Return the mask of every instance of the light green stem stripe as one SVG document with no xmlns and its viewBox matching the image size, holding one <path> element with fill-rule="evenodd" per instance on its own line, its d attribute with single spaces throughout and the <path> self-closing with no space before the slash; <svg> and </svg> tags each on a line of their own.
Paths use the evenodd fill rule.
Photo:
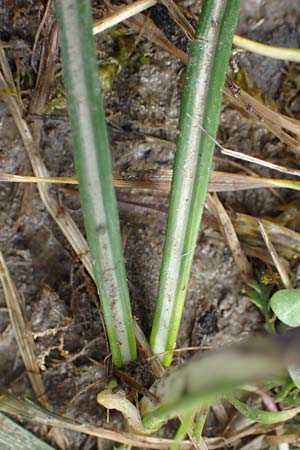
<svg viewBox="0 0 300 450">
<path fill-rule="evenodd" d="M 57 16 L 62 39 L 62 57 L 72 134 L 76 170 L 79 181 L 79 187 L 86 231 L 93 263 L 93 268 L 100 297 L 104 319 L 111 349 L 114 364 L 119 367 L 136 358 L 136 348 L 131 310 L 122 250 L 117 206 L 113 184 L 111 157 L 105 121 L 105 116 L 101 94 L 96 59 L 96 52 L 92 29 L 92 22 L 90 2 L 83 0 L 57 0 Z"/>
<path fill-rule="evenodd" d="M 150 342 L 154 353 L 170 351 L 175 347 L 190 275 L 191 267 L 206 196 L 213 157 L 214 143 L 208 136 L 215 138 L 217 130 L 226 70 L 228 64 L 234 31 L 240 7 L 240 0 L 206 0 L 204 3 L 195 40 L 190 43 L 186 80 L 181 104 L 178 139 L 177 143 L 165 245 L 163 255 L 158 296 Z M 170 365 L 173 355 L 168 355 L 163 358 L 164 365 Z"/>
</svg>

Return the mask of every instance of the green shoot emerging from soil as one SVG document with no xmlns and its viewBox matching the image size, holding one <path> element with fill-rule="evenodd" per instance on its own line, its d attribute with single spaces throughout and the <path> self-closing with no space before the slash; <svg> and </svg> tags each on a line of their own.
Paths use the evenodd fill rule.
<svg viewBox="0 0 300 450">
<path fill-rule="evenodd" d="M 86 231 L 93 262 L 93 267 L 113 359 L 114 364 L 119 367 L 136 358 L 136 348 L 133 323 L 121 244 L 121 239 L 116 200 L 113 183 L 111 158 L 97 66 L 94 38 L 92 32 L 92 22 L 89 2 L 82 0 L 57 0 L 57 16 L 62 39 L 62 55 L 67 96 L 71 125 L 76 169 L 79 181 L 79 186 Z"/>
<path fill-rule="evenodd" d="M 171 192 L 168 220 L 155 316 L 150 341 L 153 351 L 157 353 L 172 350 L 175 346 L 188 286 L 191 268 L 207 191 L 213 157 L 214 143 L 208 136 L 216 137 L 224 83 L 236 22 L 239 14 L 240 0 L 208 0 L 203 2 L 203 6 L 195 40 L 190 43 L 186 80 L 181 102 L 179 130 Z M 168 366 L 172 360 L 172 355 L 168 355 L 163 358 L 164 365 Z"/>
</svg>

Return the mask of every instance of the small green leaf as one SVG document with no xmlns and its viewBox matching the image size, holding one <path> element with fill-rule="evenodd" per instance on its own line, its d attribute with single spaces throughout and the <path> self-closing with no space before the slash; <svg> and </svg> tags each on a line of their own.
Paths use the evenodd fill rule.
<svg viewBox="0 0 300 450">
<path fill-rule="evenodd" d="M 272 297 L 270 301 L 270 306 L 273 311 L 280 320 L 285 324 L 292 327 L 296 327 L 300 326 L 300 289 L 284 289 L 276 292 Z"/>
<path fill-rule="evenodd" d="M 292 418 L 300 412 L 300 408 L 295 408 L 287 410 L 273 412 L 260 410 L 260 409 L 253 408 L 249 406 L 235 398 L 231 398 L 229 400 L 232 404 L 241 414 L 247 418 L 251 419 L 256 422 L 263 424 L 271 424 L 286 421 Z"/>
<path fill-rule="evenodd" d="M 288 368 L 289 373 L 291 378 L 298 389 L 300 389 L 300 369 L 299 364 L 291 364 Z"/>
</svg>

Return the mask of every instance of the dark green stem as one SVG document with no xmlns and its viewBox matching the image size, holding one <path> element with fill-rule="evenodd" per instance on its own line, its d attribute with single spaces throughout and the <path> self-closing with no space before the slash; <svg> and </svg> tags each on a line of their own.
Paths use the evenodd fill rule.
<svg viewBox="0 0 300 450">
<path fill-rule="evenodd" d="M 136 358 L 136 348 L 131 310 L 122 250 L 120 229 L 112 173 L 112 165 L 97 67 L 95 45 L 92 30 L 92 22 L 90 2 L 85 0 L 57 0 L 57 16 L 62 39 L 62 55 L 64 74 L 72 133 L 75 162 L 86 231 L 93 264 L 93 268 L 100 299 L 114 364 L 119 367 Z"/>
</svg>

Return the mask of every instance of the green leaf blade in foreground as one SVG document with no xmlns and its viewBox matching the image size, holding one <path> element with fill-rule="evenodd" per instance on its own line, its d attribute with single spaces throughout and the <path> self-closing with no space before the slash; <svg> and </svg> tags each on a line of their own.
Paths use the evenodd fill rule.
<svg viewBox="0 0 300 450">
<path fill-rule="evenodd" d="M 0 449 L 11 450 L 55 450 L 54 448 L 30 432 L 28 430 L 12 420 L 8 417 L 1 413 L 0 414 Z"/>
<path fill-rule="evenodd" d="M 213 158 L 214 142 L 210 137 L 216 137 L 221 106 L 223 89 L 233 36 L 240 7 L 241 0 L 205 0 L 203 5 L 196 38 L 190 45 L 186 79 L 181 105 L 179 125 L 179 134 L 177 142 L 166 236 L 155 315 L 150 341 L 153 352 L 158 353 L 172 350 L 176 342 L 189 280 L 191 268 L 206 196 Z M 163 356 L 163 363 L 167 366 L 171 363 L 172 355 Z"/>
<path fill-rule="evenodd" d="M 233 390 L 245 384 L 255 384 L 266 380 L 270 377 L 278 376 L 285 372 L 287 363 L 290 357 L 289 353 L 292 349 L 283 347 L 274 339 L 268 336 L 262 337 L 257 336 L 246 342 L 205 354 L 200 354 L 190 359 L 181 366 L 175 368 L 160 379 L 151 387 L 150 391 L 157 399 L 156 403 L 147 397 L 142 398 L 141 407 L 141 412 L 144 426 L 148 428 L 158 428 L 166 421 L 178 415 L 183 415 L 195 412 L 201 407 L 209 406 L 216 400 L 232 396 Z"/>
<path fill-rule="evenodd" d="M 300 411 L 299 407 L 286 410 L 278 411 L 266 411 L 254 408 L 242 402 L 236 398 L 230 398 L 229 400 L 232 405 L 245 417 L 259 423 L 268 425 L 269 424 L 279 423 L 285 421 L 287 421 L 298 415 Z"/>
<path fill-rule="evenodd" d="M 114 364 L 119 367 L 136 358 L 136 347 L 134 329 L 122 250 L 120 228 L 115 193 L 113 183 L 111 157 L 105 121 L 105 116 L 96 61 L 96 53 L 94 39 L 92 32 L 92 21 L 89 1 L 81 0 L 56 0 L 58 23 L 62 38 L 62 57 L 72 134 L 76 171 L 78 176 L 80 194 L 86 232 L 93 263 L 93 267 Z"/>
<path fill-rule="evenodd" d="M 274 293 L 270 301 L 270 306 L 273 311 L 280 321 L 281 320 L 285 324 L 291 327 L 296 327 L 300 326 L 300 289 L 282 289 Z"/>
</svg>

